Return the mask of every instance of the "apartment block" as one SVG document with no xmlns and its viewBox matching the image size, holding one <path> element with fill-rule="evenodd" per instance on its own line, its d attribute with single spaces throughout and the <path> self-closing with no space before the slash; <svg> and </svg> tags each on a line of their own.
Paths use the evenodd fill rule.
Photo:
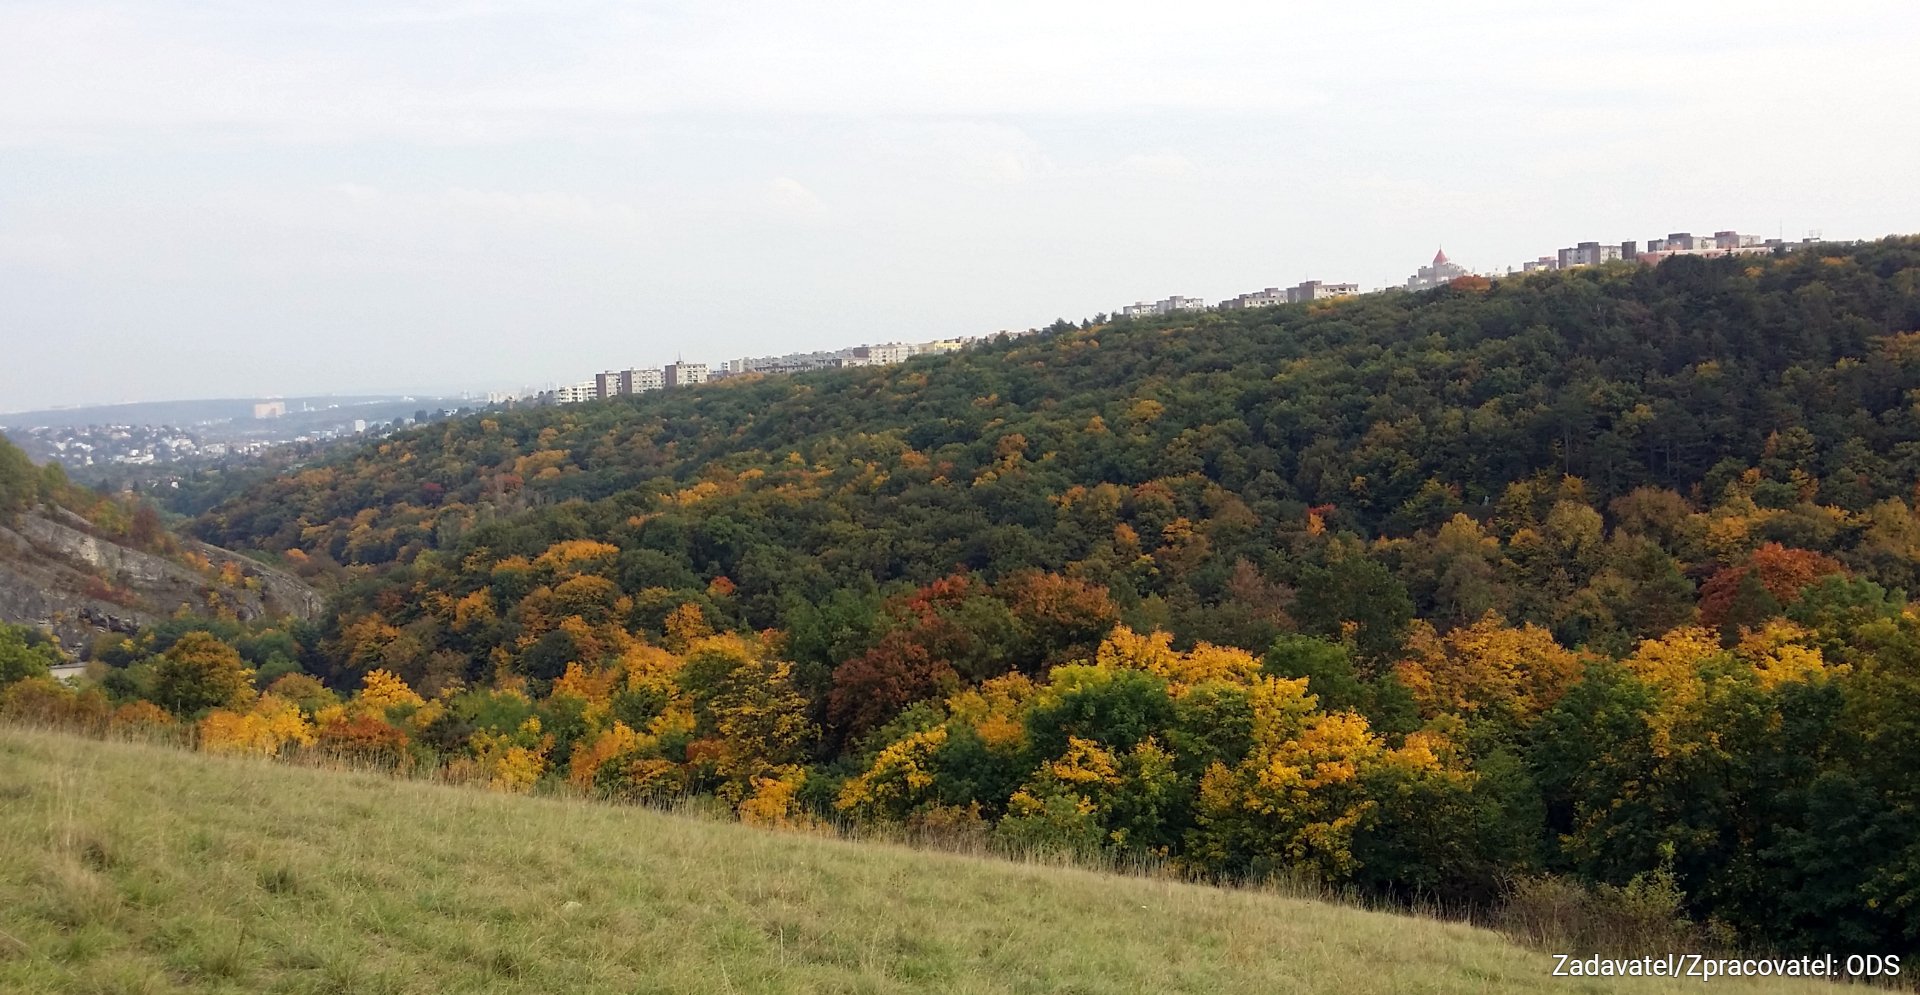
<svg viewBox="0 0 1920 995">
<path fill-rule="evenodd" d="M 662 369 L 652 368 L 634 368 L 621 371 L 620 376 L 619 392 L 628 395 L 663 389 L 664 384 L 664 375 Z"/>
<path fill-rule="evenodd" d="M 1270 287 L 1256 292 L 1242 294 L 1220 303 L 1219 307 L 1224 310 L 1246 309 L 1272 306 L 1288 303 L 1287 292 L 1281 288 Z"/>
<path fill-rule="evenodd" d="M 682 361 L 667 365 L 663 371 L 664 386 L 669 389 L 704 383 L 708 380 L 709 367 L 707 363 L 695 363 Z"/>
<path fill-rule="evenodd" d="M 1327 283 L 1316 280 L 1309 280 L 1287 290 L 1288 302 L 1295 303 L 1351 296 L 1359 293 L 1359 285 L 1351 283 Z"/>
</svg>

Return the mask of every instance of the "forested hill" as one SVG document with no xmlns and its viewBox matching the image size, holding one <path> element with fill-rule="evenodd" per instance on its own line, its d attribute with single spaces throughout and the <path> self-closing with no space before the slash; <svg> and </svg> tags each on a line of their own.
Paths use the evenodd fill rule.
<svg viewBox="0 0 1920 995">
<path fill-rule="evenodd" d="M 705 796 L 756 823 L 850 822 L 1171 862 L 1198 875 L 1309 877 L 1379 895 L 1614 911 L 1613 944 L 1644 952 L 1700 948 L 1672 920 L 1712 921 L 1741 946 L 1920 954 L 1920 618 L 1903 593 L 1920 587 L 1920 239 L 1757 259 L 1681 258 L 1278 308 L 1056 330 L 901 366 L 719 384 L 612 402 L 487 415 L 424 427 L 254 487 L 197 521 L 204 538 L 281 556 L 294 571 L 338 584 L 319 624 L 270 635 L 181 616 L 105 649 L 102 685 L 80 692 L 26 679 L 0 690 L 0 713 L 88 726 L 192 722 L 205 749 L 360 754 L 513 791 L 560 783 L 626 800 Z"/>
<path fill-rule="evenodd" d="M 1068 572 L 1111 589 L 1124 610 L 1183 636 L 1261 645 L 1268 636 L 1239 592 L 1299 583 L 1317 556 L 1297 546 L 1314 533 L 1404 537 L 1443 527 L 1457 511 L 1505 536 L 1567 495 L 1644 534 L 1673 530 L 1675 517 L 1740 502 L 1745 539 L 1818 547 L 1897 585 L 1910 584 L 1905 565 L 1881 555 L 1901 528 L 1877 502 L 1906 499 L 1920 472 L 1920 420 L 1907 393 L 1919 386 L 1920 242 L 1908 239 L 1762 261 L 1679 259 L 1660 266 L 1590 269 L 1439 290 L 1057 331 L 894 367 L 754 380 L 602 403 L 468 418 L 401 435 L 257 488 L 200 519 L 199 534 L 220 545 L 298 551 L 314 562 L 378 568 L 437 552 L 420 577 L 460 570 L 473 553 L 537 555 L 557 538 L 593 538 L 620 546 L 622 589 L 668 588 L 694 598 L 723 576 L 737 620 L 758 628 L 787 625 L 790 607 L 878 581 L 928 582 L 962 567 L 993 577 L 1028 568 Z M 1593 619 L 1574 626 L 1550 594 L 1518 579 L 1506 592 L 1463 592 L 1401 566 L 1420 616 L 1468 617 L 1495 607 L 1584 641 Z M 1302 604 L 1309 627 L 1340 621 Z M 1703 550 L 1675 551 L 1696 574 Z"/>
</svg>

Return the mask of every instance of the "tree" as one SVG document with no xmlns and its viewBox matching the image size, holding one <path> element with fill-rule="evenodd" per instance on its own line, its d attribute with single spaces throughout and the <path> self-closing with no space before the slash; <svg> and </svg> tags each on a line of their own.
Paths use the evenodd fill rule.
<svg viewBox="0 0 1920 995">
<path fill-rule="evenodd" d="M 1482 718 L 1510 727 L 1524 726 L 1553 705 L 1578 678 L 1583 664 L 1579 655 L 1561 647 L 1547 630 L 1531 624 L 1512 629 L 1500 616 L 1490 613 L 1477 622 L 1441 636 L 1426 622 L 1415 623 L 1408 642 L 1409 656 L 1398 664 L 1396 673 L 1428 718 L 1451 714 Z"/>
<path fill-rule="evenodd" d="M 1797 600 L 1801 591 L 1820 577 L 1843 572 L 1841 565 L 1830 557 L 1808 550 L 1787 548 L 1778 543 L 1768 543 L 1755 550 L 1741 564 L 1721 569 L 1702 587 L 1700 607 L 1701 623 L 1715 628 L 1749 625 L 1778 613 L 1780 608 Z"/>
<path fill-rule="evenodd" d="M 720 774 L 732 783 L 736 803 L 754 790 L 755 779 L 773 776 L 777 781 L 783 772 L 804 762 L 820 731 L 808 717 L 809 703 L 794 687 L 791 664 L 757 657 L 733 669 L 713 698 L 710 706 L 717 732 L 725 744 L 725 755 L 718 766 Z"/>
<path fill-rule="evenodd" d="M 24 627 L 0 623 L 0 687 L 29 678 L 47 676 L 50 668 L 64 662 L 58 651 L 38 632 Z"/>
<path fill-rule="evenodd" d="M 27 455 L 4 437 L 0 437 L 0 518 L 7 518 L 28 507 L 38 499 L 41 478 L 37 469 Z"/>
<path fill-rule="evenodd" d="M 1309 570 L 1299 584 L 1298 613 L 1302 622 L 1320 635 L 1342 637 L 1349 634 L 1360 657 L 1373 662 L 1391 657 L 1399 648 L 1407 626 L 1415 613 L 1404 586 L 1379 562 L 1353 551 L 1336 559 L 1326 567 Z"/>
<path fill-rule="evenodd" d="M 234 648 L 208 632 L 188 632 L 160 657 L 154 672 L 154 700 L 177 715 L 191 716 L 208 709 L 243 707 L 253 694 L 252 672 Z"/>
</svg>

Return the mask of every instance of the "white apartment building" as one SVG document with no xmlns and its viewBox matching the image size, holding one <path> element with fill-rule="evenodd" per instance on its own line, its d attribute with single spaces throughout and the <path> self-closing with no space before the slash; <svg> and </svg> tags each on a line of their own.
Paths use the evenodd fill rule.
<svg viewBox="0 0 1920 995">
<path fill-rule="evenodd" d="M 1124 317 L 1136 317 L 1159 314 L 1168 314 L 1184 311 L 1204 311 L 1209 307 L 1203 299 L 1179 295 L 1175 295 L 1152 303 L 1142 301 L 1121 307 L 1120 314 Z"/>
<path fill-rule="evenodd" d="M 1327 283 L 1316 280 L 1309 280 L 1287 290 L 1288 302 L 1295 303 L 1350 296 L 1360 293 L 1358 285 L 1351 283 Z"/>
<path fill-rule="evenodd" d="M 1578 243 L 1575 247 L 1558 249 L 1556 260 L 1558 269 L 1567 269 L 1579 266 L 1598 265 L 1607 262 L 1620 260 L 1627 257 L 1624 246 L 1617 244 L 1604 244 L 1590 241 Z"/>
<path fill-rule="evenodd" d="M 1222 302 L 1219 306 L 1223 310 L 1258 308 L 1288 303 L 1286 291 L 1276 287 L 1270 287 L 1260 291 L 1238 295 L 1237 297 Z"/>
<path fill-rule="evenodd" d="M 598 395 L 596 380 L 586 380 L 575 384 L 560 386 L 554 390 L 554 403 L 563 404 L 580 403 L 597 399 Z"/>
<path fill-rule="evenodd" d="M 681 387 L 704 383 L 708 380 L 709 366 L 705 363 L 695 363 L 682 361 L 667 365 L 662 371 L 665 388 Z"/>
</svg>

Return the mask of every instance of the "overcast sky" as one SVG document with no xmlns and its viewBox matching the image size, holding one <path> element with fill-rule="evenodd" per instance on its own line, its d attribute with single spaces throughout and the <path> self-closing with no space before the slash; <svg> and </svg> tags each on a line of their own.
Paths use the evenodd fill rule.
<svg viewBox="0 0 1920 995">
<path fill-rule="evenodd" d="M 1914 0 L 1309 3 L 802 2 L 634 3 L 499 0 L 358 2 L 0 0 L 0 410 L 110 401 L 339 391 L 482 389 L 575 380 L 604 368 L 990 332 L 1085 316 L 1172 292 L 1215 299 L 1307 278 L 1398 283 L 1442 245 L 1457 262 L 1499 269 L 1582 239 L 1642 239 L 1681 229 L 1860 237 L 1920 231 L 1920 4 Z"/>
</svg>

